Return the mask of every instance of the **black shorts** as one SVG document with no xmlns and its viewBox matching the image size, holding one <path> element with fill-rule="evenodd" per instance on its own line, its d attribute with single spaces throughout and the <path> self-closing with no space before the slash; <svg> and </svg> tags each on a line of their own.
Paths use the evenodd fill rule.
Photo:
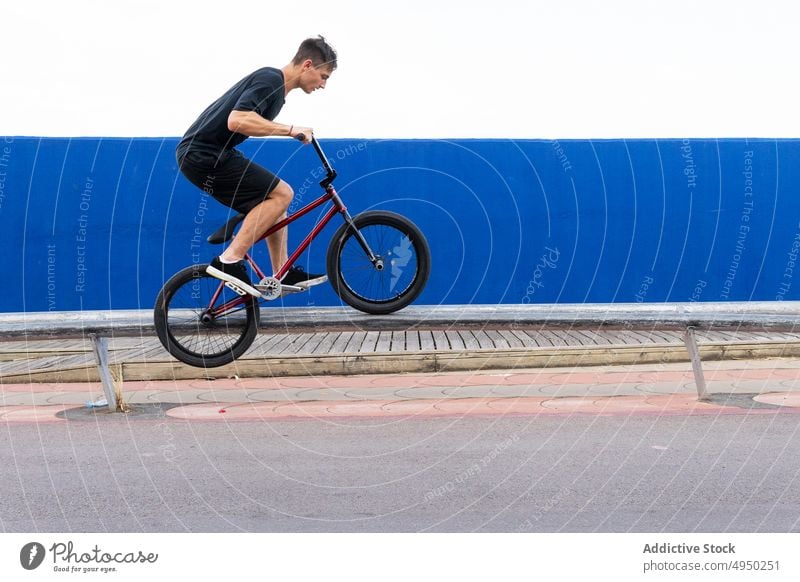
<svg viewBox="0 0 800 582">
<path fill-rule="evenodd" d="M 265 200 L 281 180 L 268 170 L 244 157 L 238 150 L 226 150 L 220 157 L 203 152 L 189 151 L 182 155 L 177 156 L 180 170 L 189 181 L 221 203 L 241 213 L 246 213 Z"/>
</svg>

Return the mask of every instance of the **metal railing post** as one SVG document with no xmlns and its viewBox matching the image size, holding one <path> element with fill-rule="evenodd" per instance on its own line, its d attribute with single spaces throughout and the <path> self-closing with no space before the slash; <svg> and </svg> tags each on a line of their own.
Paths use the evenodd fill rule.
<svg viewBox="0 0 800 582">
<path fill-rule="evenodd" d="M 99 374 L 108 405 L 108 410 L 114 412 L 118 411 L 119 406 L 113 379 L 108 363 L 108 343 L 107 338 L 101 337 L 93 333 L 90 336 L 92 343 Z"/>
<path fill-rule="evenodd" d="M 698 396 L 698 400 L 705 401 L 711 400 L 707 392 L 701 361 L 699 350 L 693 327 L 689 326 L 686 330 L 683 335 L 684 342 L 690 357 L 693 369 Z"/>
</svg>

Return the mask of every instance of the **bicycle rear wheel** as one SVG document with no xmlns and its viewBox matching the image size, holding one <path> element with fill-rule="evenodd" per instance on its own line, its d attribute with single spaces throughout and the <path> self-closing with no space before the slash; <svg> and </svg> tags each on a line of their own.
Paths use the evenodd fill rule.
<svg viewBox="0 0 800 582">
<path fill-rule="evenodd" d="M 225 365 L 240 357 L 252 344 L 256 335 L 259 316 L 259 302 L 251 296 L 241 298 L 220 281 L 205 272 L 207 264 L 198 264 L 183 269 L 167 281 L 157 297 L 154 310 L 155 328 L 162 345 L 177 359 L 192 366 L 208 368 Z"/>
<path fill-rule="evenodd" d="M 370 211 L 357 215 L 353 220 L 355 227 L 362 235 L 375 256 L 380 259 L 379 265 L 373 264 L 351 227 L 346 222 L 337 230 L 328 249 L 327 260 L 327 271 L 332 286 L 341 299 L 354 308 L 370 314 L 388 314 L 403 308 L 416 299 L 426 284 L 430 271 L 430 251 L 424 235 L 411 221 L 400 215 L 385 211 Z"/>
</svg>

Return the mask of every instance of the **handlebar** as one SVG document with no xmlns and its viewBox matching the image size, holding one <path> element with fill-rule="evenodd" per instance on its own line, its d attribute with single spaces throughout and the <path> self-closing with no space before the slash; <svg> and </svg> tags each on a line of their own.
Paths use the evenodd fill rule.
<svg viewBox="0 0 800 582">
<path fill-rule="evenodd" d="M 321 186 L 326 189 L 330 186 L 337 175 L 336 171 L 333 169 L 315 136 L 312 133 L 311 142 L 326 172 L 326 178 L 319 182 Z M 305 142 L 306 138 L 306 134 L 300 133 L 293 137 L 300 141 Z"/>
</svg>

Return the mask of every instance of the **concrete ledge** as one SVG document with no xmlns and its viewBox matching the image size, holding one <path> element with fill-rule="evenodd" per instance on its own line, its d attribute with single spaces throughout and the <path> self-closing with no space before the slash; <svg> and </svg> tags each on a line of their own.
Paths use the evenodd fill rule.
<svg viewBox="0 0 800 582">
<path fill-rule="evenodd" d="M 415 306 L 389 316 L 369 316 L 347 308 L 303 308 L 281 309 L 279 305 L 263 308 L 261 323 L 264 333 L 286 331 L 349 331 L 430 330 L 434 331 L 524 329 L 540 328 L 548 333 L 558 327 L 583 330 L 583 335 L 601 334 L 600 326 L 618 327 L 632 331 L 660 330 L 691 325 L 707 329 L 722 328 L 742 330 L 791 330 L 800 329 L 800 302 L 719 303 L 579 305 Z M 574 345 L 484 350 L 480 343 L 458 350 L 346 353 L 320 353 L 315 355 L 247 356 L 228 366 L 205 370 L 183 365 L 149 346 L 123 351 L 125 360 L 116 364 L 125 380 L 155 380 L 316 375 L 425 372 L 634 364 L 690 361 L 684 345 L 672 341 L 665 343 Z M 4 383 L 50 382 L 95 382 L 99 380 L 94 362 L 85 350 L 57 349 L 63 337 L 84 337 L 92 331 L 111 337 L 128 335 L 154 338 L 151 310 L 28 314 L 0 314 L 0 330 L 4 338 L 23 337 L 26 341 L 7 344 L 9 351 L 0 353 L 0 361 L 10 362 L 0 380 Z M 703 360 L 800 357 L 800 342 L 780 332 L 761 341 L 750 338 L 771 335 L 756 333 L 738 342 L 721 340 L 727 334 L 715 334 L 699 347 Z M 11 363 L 29 358 L 35 352 L 39 366 Z M 60 358 L 56 369 L 47 369 L 47 357 Z"/>
<path fill-rule="evenodd" d="M 800 302 L 716 302 L 710 303 L 607 304 L 413 306 L 388 316 L 371 316 L 345 307 L 303 308 L 287 308 L 266 304 L 261 311 L 261 328 L 274 330 L 323 329 L 393 330 L 402 329 L 447 329 L 460 326 L 509 327 L 520 325 L 563 325 L 688 326 L 795 328 L 800 326 Z M 105 333 L 117 335 L 154 335 L 152 309 L 100 311 L 8 313 L 0 315 L 0 332 L 5 337 L 81 336 L 90 333 Z"/>
</svg>

